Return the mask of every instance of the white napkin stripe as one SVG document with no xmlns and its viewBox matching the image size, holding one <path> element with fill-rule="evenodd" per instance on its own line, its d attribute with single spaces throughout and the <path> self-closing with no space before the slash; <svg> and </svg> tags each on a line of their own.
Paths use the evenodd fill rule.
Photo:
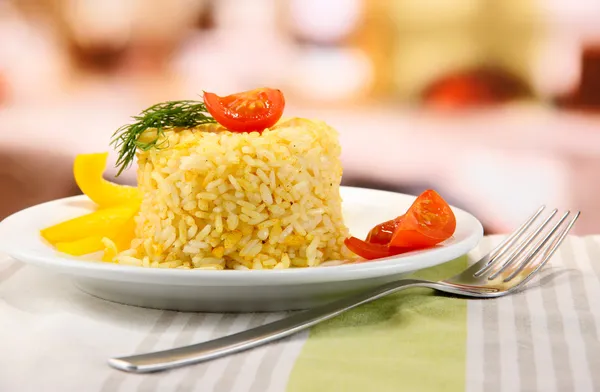
<svg viewBox="0 0 600 392">
<path fill-rule="evenodd" d="M 534 363 L 530 365 L 535 368 L 535 373 L 529 371 L 529 377 L 534 378 L 529 383 L 536 386 L 535 390 L 553 392 L 557 390 L 557 384 L 556 375 L 553 370 L 555 366 L 551 348 L 551 343 L 548 326 L 550 320 L 546 312 L 542 291 L 544 288 L 540 286 L 538 280 L 529 283 L 533 285 L 525 292 L 524 299 L 527 305 L 527 310 L 529 317 L 531 332 L 531 350 L 533 351 Z M 527 385 L 526 378 L 522 378 L 525 382 L 523 386 Z M 547 276 L 546 272 L 541 272 L 542 276 Z M 548 271 L 551 269 L 546 267 Z"/>
<path fill-rule="evenodd" d="M 281 342 L 283 346 L 282 350 L 273 367 L 271 370 L 270 383 L 265 385 L 267 392 L 281 392 L 285 391 L 294 366 L 309 336 L 310 332 L 309 330 L 305 330 L 290 337 Z M 255 391 L 259 392 L 263 391 Z"/>
<path fill-rule="evenodd" d="M 177 384 L 176 392 L 193 391 L 197 388 L 199 388 L 199 383 L 204 377 L 211 363 L 211 361 L 188 366 L 183 376 Z M 208 340 L 216 339 L 229 334 L 232 327 L 240 315 L 232 314 L 224 314 L 215 326 L 213 332 Z"/>
<path fill-rule="evenodd" d="M 580 315 L 576 308 L 573 292 L 574 286 L 580 283 L 574 277 L 573 273 L 578 271 L 568 271 L 562 275 L 555 277 L 556 283 L 552 285 L 556 295 L 556 304 L 563 323 L 567 357 L 570 363 L 571 373 L 573 381 L 572 390 L 582 390 L 589 391 L 593 390 L 587 357 L 585 342 L 583 340 L 580 321 Z M 554 264 L 563 268 L 567 267 L 565 261 L 565 247 L 570 246 L 570 241 L 565 241 L 553 259 Z M 546 285 L 544 289 L 550 289 Z"/>
<path fill-rule="evenodd" d="M 513 310 L 515 337 L 515 362 L 516 370 L 519 375 L 520 390 L 538 390 L 537 385 L 537 378 L 535 356 L 533 348 L 531 346 L 533 341 L 532 320 L 531 322 L 532 315 L 529 310 L 527 295 L 532 291 L 536 289 L 536 279 L 530 283 L 527 290 L 509 297 Z"/>
<path fill-rule="evenodd" d="M 216 384 L 222 376 L 229 365 L 235 357 L 234 355 L 230 355 L 206 363 L 207 369 L 203 376 L 203 378 L 198 380 L 196 389 L 199 391 L 213 391 Z M 256 316 L 250 315 L 240 315 L 235 320 L 228 334 L 234 334 L 248 329 L 250 321 Z M 236 370 L 235 371 L 231 374 L 235 374 Z"/>
<path fill-rule="evenodd" d="M 574 302 L 578 315 L 582 338 L 586 352 L 586 356 L 589 366 L 589 372 L 594 388 L 600 388 L 600 355 L 600 312 L 593 312 L 592 309 L 600 309 L 600 282 L 598 278 L 595 274 L 592 261 L 586 250 L 584 240 L 580 238 L 572 238 L 565 249 L 569 254 L 567 266 L 575 270 L 570 274 L 574 292 L 575 290 Z"/>
<path fill-rule="evenodd" d="M 179 346 L 176 342 L 189 339 L 191 340 L 194 333 L 203 326 L 205 317 L 201 317 L 200 322 L 196 322 L 198 319 L 197 314 L 189 313 L 178 313 L 178 316 L 164 332 L 152 351 L 168 349 Z M 158 386 L 168 373 L 147 374 L 130 377 L 128 379 L 137 381 L 137 391 L 154 391 L 161 390 Z M 128 389 L 122 389 L 128 391 L 134 389 L 133 385 L 128 385 Z M 221 315 L 216 315 L 215 319 L 219 319 Z"/>
<path fill-rule="evenodd" d="M 483 390 L 484 373 L 483 358 L 483 301 L 467 301 L 467 331 L 466 354 L 466 364 L 465 368 L 466 376 L 466 392 L 478 392 Z M 469 263 L 477 262 L 484 254 L 481 243 L 469 253 Z"/>
<path fill-rule="evenodd" d="M 483 361 L 484 371 L 483 390 L 493 392 L 502 390 L 503 379 L 502 378 L 503 370 L 500 349 L 500 337 L 498 331 L 500 320 L 498 300 L 483 301 Z M 488 236 L 480 245 L 484 255 L 490 252 L 493 248 L 493 239 Z"/>
<path fill-rule="evenodd" d="M 136 353 L 149 351 L 153 349 L 160 338 L 172 323 L 179 313 L 168 311 L 162 311 L 154 324 L 151 328 L 142 338 L 136 348 Z M 113 370 L 103 384 L 100 389 L 101 392 L 116 392 L 120 390 L 123 384 L 127 379 L 129 375 L 121 371 Z"/>
<path fill-rule="evenodd" d="M 233 387 L 229 390 L 239 392 L 248 392 L 251 387 L 254 380 L 259 377 L 263 376 L 263 374 L 258 372 L 260 364 L 262 363 L 265 356 L 270 355 L 275 346 L 274 344 L 268 344 L 244 353 L 244 361 L 240 369 L 240 372 L 235 376 L 235 380 L 233 380 Z M 285 313 L 270 313 L 266 318 L 265 323 L 269 323 L 280 319 L 286 315 Z M 220 390 L 216 389 L 215 392 L 226 392 L 226 389 Z"/>
<path fill-rule="evenodd" d="M 242 377 L 242 371 L 250 355 L 248 352 L 243 352 L 233 356 L 227 365 L 227 366 L 221 373 L 218 379 L 212 387 L 212 391 L 230 391 L 234 389 L 232 387 L 238 379 Z M 257 313 L 252 316 L 248 325 L 247 329 L 251 329 L 265 324 L 268 318 L 268 314 L 262 313 Z M 243 380 L 247 382 L 249 380 Z"/>
<path fill-rule="evenodd" d="M 521 382 L 519 368 L 520 359 L 517 344 L 517 335 L 515 311 L 513 304 L 513 299 L 517 299 L 517 296 L 510 296 L 497 299 L 498 324 L 499 350 L 500 364 L 501 390 L 507 392 L 512 392 L 521 390 Z M 518 299 L 523 301 L 523 298 Z"/>
<path fill-rule="evenodd" d="M 574 256 L 579 267 L 582 269 L 584 281 L 586 288 L 586 296 L 590 309 L 600 309 L 600 245 L 596 244 L 592 238 L 573 238 L 573 246 Z M 595 318 L 597 338 L 600 342 L 600 312 L 590 312 Z M 593 258 L 593 255 L 597 255 L 598 259 Z"/>
<path fill-rule="evenodd" d="M 216 329 L 223 314 L 213 313 L 193 313 L 181 331 L 177 335 L 174 340 L 178 346 L 192 344 L 209 340 L 212 335 L 216 333 Z M 184 367 L 157 374 L 158 378 L 151 389 L 145 391 L 173 391 L 177 389 L 182 378 L 190 369 L 186 367 Z M 149 388 L 151 384 L 149 382 L 145 384 Z M 176 347 L 175 342 L 172 347 Z"/>
</svg>

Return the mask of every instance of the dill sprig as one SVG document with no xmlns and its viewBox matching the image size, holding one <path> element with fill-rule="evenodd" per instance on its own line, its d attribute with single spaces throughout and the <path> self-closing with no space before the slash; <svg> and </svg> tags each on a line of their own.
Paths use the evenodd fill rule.
<svg viewBox="0 0 600 392">
<path fill-rule="evenodd" d="M 191 127 L 203 124 L 216 122 L 209 114 L 203 102 L 188 100 L 180 100 L 176 101 L 168 101 L 154 105 L 144 110 L 137 116 L 131 117 L 135 120 L 133 123 L 124 125 L 115 131 L 110 144 L 118 151 L 118 157 L 116 165 L 119 169 L 117 175 L 118 176 L 127 168 L 129 167 L 135 158 L 136 152 L 138 148 L 144 151 L 154 148 L 160 148 L 161 143 L 158 141 L 164 134 L 164 129 L 176 127 Z M 156 137 L 149 141 L 140 141 L 139 138 L 147 129 L 156 129 Z"/>
</svg>

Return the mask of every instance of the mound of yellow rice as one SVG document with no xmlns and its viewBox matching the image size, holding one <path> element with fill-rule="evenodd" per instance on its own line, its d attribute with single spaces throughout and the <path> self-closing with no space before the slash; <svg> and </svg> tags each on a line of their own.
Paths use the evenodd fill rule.
<svg viewBox="0 0 600 392">
<path fill-rule="evenodd" d="M 116 256 L 117 263 L 163 268 L 246 269 L 276 269 L 316 266 L 326 261 L 346 259 L 352 256 L 342 243 L 349 234 L 342 217 L 339 189 L 342 173 L 338 133 L 326 123 L 297 118 L 283 121 L 262 133 L 233 133 L 213 124 L 190 129 L 167 130 L 159 148 L 138 152 L 138 186 L 144 196 L 136 222 L 136 236 L 129 249 Z"/>
</svg>

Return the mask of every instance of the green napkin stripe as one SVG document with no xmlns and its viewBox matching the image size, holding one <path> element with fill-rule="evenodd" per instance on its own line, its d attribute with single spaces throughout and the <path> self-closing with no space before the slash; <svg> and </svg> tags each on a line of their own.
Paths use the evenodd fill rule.
<svg viewBox="0 0 600 392">
<path fill-rule="evenodd" d="M 467 323 L 467 300 L 440 296 L 427 289 L 410 289 L 363 306 L 313 328 L 293 368 L 287 388 L 289 392 L 343 391 L 347 392 L 386 391 L 465 391 L 465 379 Z M 465 268 L 469 262 L 466 256 L 436 267 L 420 271 L 415 276 L 435 280 L 451 276 Z"/>
</svg>

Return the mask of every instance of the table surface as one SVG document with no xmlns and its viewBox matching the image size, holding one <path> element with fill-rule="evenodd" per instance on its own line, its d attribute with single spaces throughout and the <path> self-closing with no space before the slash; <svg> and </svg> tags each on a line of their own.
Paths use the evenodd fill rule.
<svg viewBox="0 0 600 392">
<path fill-rule="evenodd" d="M 105 365 L 108 357 L 168 348 L 216 338 L 281 318 L 286 314 L 219 314 L 185 313 L 131 307 L 104 301 L 82 293 L 65 278 L 0 256 L 0 387 L 2 391 L 179 391 L 363 391 L 367 390 L 388 391 L 409 390 L 438 391 L 591 391 L 600 389 L 600 236 L 582 237 L 570 236 L 538 278 L 531 282 L 526 290 L 508 297 L 492 300 L 467 300 L 434 295 L 423 289 L 408 291 L 376 301 L 285 340 L 240 354 L 172 371 L 147 375 L 133 375 L 114 370 Z M 468 262 L 463 258 L 423 272 L 425 277 L 450 276 L 452 268 L 460 270 Z M 501 236 L 486 237 L 469 255 L 470 260 L 477 259 L 501 240 Z"/>
</svg>

